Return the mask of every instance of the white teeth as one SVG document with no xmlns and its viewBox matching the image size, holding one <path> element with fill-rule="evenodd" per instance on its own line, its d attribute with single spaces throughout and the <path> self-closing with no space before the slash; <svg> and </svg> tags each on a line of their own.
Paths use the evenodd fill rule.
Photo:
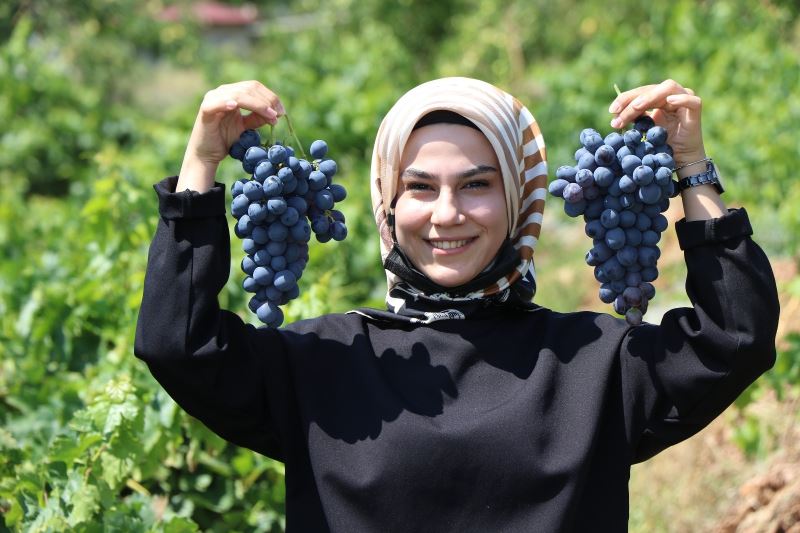
<svg viewBox="0 0 800 533">
<path fill-rule="evenodd" d="M 460 247 L 466 245 L 470 240 L 458 240 L 456 241 L 430 241 L 431 245 L 435 248 L 444 249 L 451 249 Z"/>
</svg>

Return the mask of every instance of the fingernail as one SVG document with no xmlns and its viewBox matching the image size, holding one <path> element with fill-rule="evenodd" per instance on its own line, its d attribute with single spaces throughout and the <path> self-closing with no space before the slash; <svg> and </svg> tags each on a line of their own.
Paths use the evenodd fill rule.
<svg viewBox="0 0 800 533">
<path fill-rule="evenodd" d="M 610 122 L 610 125 L 614 128 L 620 128 L 622 124 L 621 118 L 617 117 Z"/>
<path fill-rule="evenodd" d="M 673 95 L 670 95 L 666 97 L 666 101 L 671 104 L 675 103 L 676 99 L 677 101 L 677 96 Z"/>
<path fill-rule="evenodd" d="M 270 107 L 271 108 L 267 108 L 266 112 L 269 117 L 273 118 L 277 118 L 277 111 Z"/>
<path fill-rule="evenodd" d="M 610 105 L 609 110 L 608 108 L 609 113 L 616 113 L 620 111 L 620 107 L 619 103 L 615 101 Z"/>
<path fill-rule="evenodd" d="M 226 107 L 229 109 L 233 109 L 237 107 L 238 103 L 234 100 L 228 100 L 226 103 Z"/>
</svg>

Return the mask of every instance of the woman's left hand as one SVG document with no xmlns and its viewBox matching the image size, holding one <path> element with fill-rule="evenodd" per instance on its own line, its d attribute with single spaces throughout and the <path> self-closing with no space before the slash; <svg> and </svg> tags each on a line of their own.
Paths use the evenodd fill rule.
<svg viewBox="0 0 800 533">
<path fill-rule="evenodd" d="M 702 103 L 700 98 L 691 90 L 670 79 L 656 85 L 646 85 L 621 93 L 612 103 L 608 110 L 616 116 L 611 123 L 612 127 L 623 128 L 648 110 L 653 110 L 648 113 L 658 125 L 662 126 L 668 131 L 668 142 L 673 149 L 676 166 L 681 166 L 706 157 L 703 142 L 701 126 L 701 117 Z"/>
</svg>

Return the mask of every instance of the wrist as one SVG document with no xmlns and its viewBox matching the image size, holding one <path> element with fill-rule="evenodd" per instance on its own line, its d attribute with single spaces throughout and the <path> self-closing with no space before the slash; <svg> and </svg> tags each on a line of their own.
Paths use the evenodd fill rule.
<svg viewBox="0 0 800 533">
<path fill-rule="evenodd" d="M 176 187 L 176 192 L 180 192 L 187 189 L 196 191 L 200 193 L 206 192 L 213 187 L 219 162 L 210 161 L 206 161 L 197 157 L 185 156 L 180 170 L 179 177 Z"/>
<path fill-rule="evenodd" d="M 686 154 L 674 157 L 676 171 L 675 172 L 678 179 L 679 179 L 696 174 L 705 170 L 707 159 L 708 159 L 705 151 L 701 151 L 690 154 Z"/>
</svg>

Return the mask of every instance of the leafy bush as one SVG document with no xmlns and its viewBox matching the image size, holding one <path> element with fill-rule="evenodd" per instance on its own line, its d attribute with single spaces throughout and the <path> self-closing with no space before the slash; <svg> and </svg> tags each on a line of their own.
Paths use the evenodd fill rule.
<svg viewBox="0 0 800 533">
<path fill-rule="evenodd" d="M 480 77 L 504 86 L 525 100 L 542 125 L 553 164 L 570 159 L 576 130 L 588 124 L 602 128 L 614 81 L 625 87 L 672 77 L 686 83 L 705 98 L 708 149 L 728 179 L 729 202 L 746 204 L 772 252 L 797 254 L 800 247 L 800 187 L 791 172 L 800 166 L 793 133 L 800 111 L 792 94 L 798 85 L 798 13 L 792 3 L 737 0 L 659 3 L 558 2 L 534 1 L 484 2 L 469 0 L 391 5 L 375 0 L 301 1 L 290 6 L 266 1 L 260 36 L 249 49 L 233 50 L 203 41 L 201 30 L 190 24 L 153 23 L 160 1 L 92 0 L 79 9 L 66 0 L 45 3 L 13 1 L 0 7 L 0 188 L 0 425 L 0 529 L 94 531 L 282 530 L 284 510 L 283 465 L 224 442 L 178 408 L 132 354 L 133 333 L 141 295 L 147 249 L 158 217 L 151 183 L 177 171 L 202 90 L 239 79 L 259 78 L 281 95 L 304 142 L 327 138 L 350 194 L 343 206 L 351 234 L 344 243 L 312 248 L 311 261 L 301 283 L 303 294 L 287 308 L 289 320 L 366 305 L 380 306 L 385 288 L 370 206 L 368 182 L 372 139 L 383 114 L 404 91 L 431 76 L 456 74 Z M 191 67 L 203 73 L 207 82 L 173 108 L 162 109 L 134 97 L 145 89 L 151 70 L 165 66 L 176 70 Z M 763 382 L 781 390 L 798 380 L 798 339 L 794 336 L 784 357 Z M 254 322 L 246 307 L 235 249 L 229 282 L 221 295 L 222 304 Z M 219 179 L 228 183 L 240 173 L 232 160 L 221 165 Z M 759 431 L 739 434 L 745 449 L 756 449 Z M 542 304 L 559 306 L 559 289 L 541 293 Z"/>
</svg>

